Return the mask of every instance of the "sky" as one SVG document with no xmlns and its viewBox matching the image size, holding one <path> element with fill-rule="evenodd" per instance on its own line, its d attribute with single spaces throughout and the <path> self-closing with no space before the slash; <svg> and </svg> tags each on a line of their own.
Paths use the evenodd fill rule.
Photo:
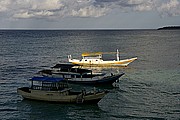
<svg viewBox="0 0 180 120">
<path fill-rule="evenodd" d="M 165 26 L 180 26 L 180 0 L 0 0 L 0 29 L 154 29 Z"/>
</svg>

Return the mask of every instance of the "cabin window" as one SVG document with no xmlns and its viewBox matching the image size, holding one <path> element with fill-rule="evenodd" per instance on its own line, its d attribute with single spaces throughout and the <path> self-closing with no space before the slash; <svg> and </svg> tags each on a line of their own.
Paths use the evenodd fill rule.
<svg viewBox="0 0 180 120">
<path fill-rule="evenodd" d="M 71 75 L 64 75 L 64 78 L 71 78 Z"/>
<path fill-rule="evenodd" d="M 86 59 L 85 61 L 87 61 Z"/>
<path fill-rule="evenodd" d="M 97 59 L 96 61 L 98 61 Z"/>
</svg>

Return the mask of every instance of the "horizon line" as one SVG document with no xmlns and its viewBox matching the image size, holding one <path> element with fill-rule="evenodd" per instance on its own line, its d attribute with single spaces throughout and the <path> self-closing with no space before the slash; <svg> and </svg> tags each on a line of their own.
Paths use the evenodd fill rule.
<svg viewBox="0 0 180 120">
<path fill-rule="evenodd" d="M 159 28 L 0 28 L 0 30 L 156 30 Z"/>
</svg>

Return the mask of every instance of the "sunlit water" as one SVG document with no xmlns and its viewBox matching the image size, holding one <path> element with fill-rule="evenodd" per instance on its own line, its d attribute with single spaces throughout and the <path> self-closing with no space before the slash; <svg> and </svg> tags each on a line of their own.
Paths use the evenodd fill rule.
<svg viewBox="0 0 180 120">
<path fill-rule="evenodd" d="M 74 31 L 56 31 L 52 30 L 46 31 L 18 31 L 16 30 L 10 31 L 1 30 L 0 33 L 0 119 L 28 119 L 32 120 L 41 119 L 49 119 L 53 120 L 64 119 L 88 119 L 92 120 L 97 119 L 101 120 L 108 119 L 116 120 L 123 119 L 180 119 L 180 31 L 168 31 L 146 30 L 116 30 L 82 31 L 84 30 Z M 43 102 L 24 100 L 22 98 L 16 91 L 18 87 L 28 86 L 27 79 L 31 77 L 40 70 L 51 67 L 60 62 L 67 62 L 67 55 L 71 54 L 73 58 L 80 58 L 82 52 L 112 52 L 117 50 L 115 49 L 119 49 L 121 59 L 134 57 L 138 56 L 138 59 L 125 68 L 92 68 L 106 72 L 125 72 L 124 76 L 120 78 L 120 82 L 118 84 L 118 88 L 110 89 L 111 91 L 96 105 L 84 105 L 62 104 L 55 104 Z M 116 59 L 116 55 L 105 55 L 103 59 Z"/>
</svg>

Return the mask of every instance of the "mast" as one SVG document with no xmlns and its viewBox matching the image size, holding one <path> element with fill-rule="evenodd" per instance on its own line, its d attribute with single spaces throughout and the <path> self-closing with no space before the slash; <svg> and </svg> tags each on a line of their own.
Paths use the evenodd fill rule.
<svg viewBox="0 0 180 120">
<path fill-rule="evenodd" d="M 119 58 L 119 52 L 117 48 L 117 55 L 116 53 L 117 59 L 117 61 L 121 60 Z"/>
</svg>

